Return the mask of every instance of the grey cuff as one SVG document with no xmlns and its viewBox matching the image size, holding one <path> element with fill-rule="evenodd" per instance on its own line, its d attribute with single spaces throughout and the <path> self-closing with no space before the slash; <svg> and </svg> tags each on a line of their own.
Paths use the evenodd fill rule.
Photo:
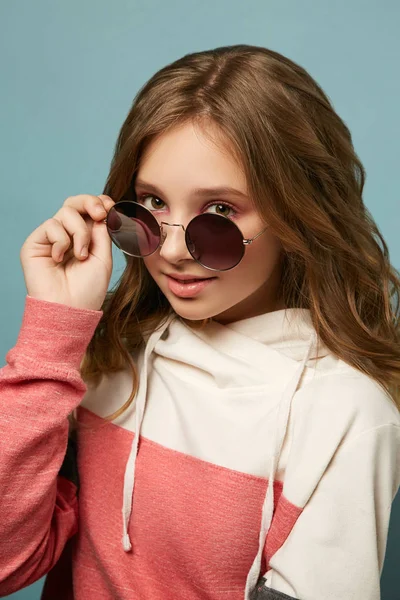
<svg viewBox="0 0 400 600">
<path fill-rule="evenodd" d="M 266 580 L 262 577 L 258 582 L 256 586 L 252 592 L 250 596 L 250 600 L 300 600 L 274 589 L 263 586 Z"/>
</svg>

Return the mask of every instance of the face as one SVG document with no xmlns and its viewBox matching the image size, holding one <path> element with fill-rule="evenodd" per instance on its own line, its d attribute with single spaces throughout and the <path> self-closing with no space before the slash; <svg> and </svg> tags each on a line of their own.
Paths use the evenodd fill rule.
<svg viewBox="0 0 400 600">
<path fill-rule="evenodd" d="M 186 226 L 193 217 L 204 212 L 221 214 L 233 220 L 245 238 L 252 238 L 261 232 L 267 225 L 258 214 L 248 195 L 245 176 L 226 143 L 221 143 L 221 132 L 215 128 L 207 131 L 191 123 L 186 123 L 155 138 L 142 156 L 135 183 L 137 201 L 153 212 L 157 220 Z M 186 319 L 199 320 L 211 317 L 223 324 L 284 308 L 279 297 L 281 243 L 268 229 L 248 246 L 240 263 L 230 270 L 222 272 L 212 271 L 198 264 L 192 257 L 187 248 L 183 228 L 164 226 L 166 237 L 161 247 L 153 254 L 143 259 L 149 272 L 177 314 Z M 177 283 L 170 274 L 207 279 L 204 284 Z M 204 191 L 213 188 L 231 188 L 231 191 L 213 193 Z"/>
</svg>

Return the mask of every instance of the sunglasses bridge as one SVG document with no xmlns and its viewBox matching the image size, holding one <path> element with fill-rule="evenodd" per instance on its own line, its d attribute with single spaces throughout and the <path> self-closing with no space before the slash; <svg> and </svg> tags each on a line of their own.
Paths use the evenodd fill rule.
<svg viewBox="0 0 400 600">
<path fill-rule="evenodd" d="M 159 247 L 160 249 L 163 245 L 167 236 L 167 232 L 165 231 L 163 226 L 166 225 L 172 227 L 181 227 L 184 233 L 186 234 L 186 229 L 183 224 L 171 224 L 163 221 L 159 224 L 160 230 L 160 240 Z M 189 251 L 193 252 L 194 250 L 194 245 L 193 243 L 190 239 L 188 247 Z"/>
</svg>

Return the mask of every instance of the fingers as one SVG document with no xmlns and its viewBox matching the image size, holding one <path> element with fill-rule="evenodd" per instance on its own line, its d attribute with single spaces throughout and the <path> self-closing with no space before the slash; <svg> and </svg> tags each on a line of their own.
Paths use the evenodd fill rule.
<svg viewBox="0 0 400 600">
<path fill-rule="evenodd" d="M 88 255 L 92 232 L 92 224 L 89 220 L 85 220 L 85 216 L 89 215 L 94 222 L 104 221 L 108 211 L 115 203 L 109 196 L 103 195 L 98 196 L 90 195 L 79 195 L 67 198 L 62 207 L 54 217 L 64 228 L 67 233 L 72 237 L 74 256 L 79 259 L 85 259 Z M 61 246 L 65 249 L 65 243 Z"/>
<path fill-rule="evenodd" d="M 60 211 L 65 207 L 70 207 L 82 214 L 87 213 L 95 222 L 105 218 L 107 213 L 115 203 L 108 195 L 100 195 L 98 196 L 86 194 L 82 194 L 80 195 L 68 197 Z"/>
<path fill-rule="evenodd" d="M 45 222 L 43 225 L 45 236 L 50 245 L 52 245 L 51 252 L 52 259 L 56 262 L 60 262 L 63 260 L 65 252 L 71 247 L 71 239 L 61 223 L 56 219 L 52 218 Z"/>
<path fill-rule="evenodd" d="M 65 206 L 55 215 L 54 220 L 58 220 L 72 239 L 74 252 L 76 258 L 83 258 L 87 256 L 91 237 L 91 228 L 88 221 L 85 221 L 83 217 L 74 209 L 68 206 Z"/>
<path fill-rule="evenodd" d="M 88 255 L 90 246 L 91 252 L 95 246 L 106 260 L 109 253 L 110 240 L 103 223 L 108 212 L 115 203 L 108 195 L 78 195 L 67 198 L 63 205 L 53 218 L 47 220 L 28 237 L 21 249 L 21 258 L 31 255 L 42 256 L 51 256 L 55 262 L 61 262 L 66 251 L 73 250 L 73 254 L 77 259 L 84 260 Z M 96 232 L 92 233 L 95 225 Z"/>
</svg>

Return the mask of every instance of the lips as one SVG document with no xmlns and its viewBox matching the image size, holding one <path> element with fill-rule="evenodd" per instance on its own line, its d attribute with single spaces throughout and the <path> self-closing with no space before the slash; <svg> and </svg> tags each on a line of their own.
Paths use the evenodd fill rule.
<svg viewBox="0 0 400 600">
<path fill-rule="evenodd" d="M 206 278 L 202 279 L 198 278 L 190 280 L 178 280 L 171 276 L 167 276 L 168 287 L 171 292 L 176 296 L 183 298 L 191 298 L 198 295 L 216 279 L 216 277 Z"/>
<path fill-rule="evenodd" d="M 198 281 L 203 281 L 199 279 L 191 279 L 189 280 L 183 280 L 180 282 L 186 284 L 193 283 L 194 283 Z M 178 281 L 180 280 L 175 280 Z"/>
<path fill-rule="evenodd" d="M 172 278 L 182 283 L 190 283 L 198 281 L 201 281 L 209 279 L 214 277 L 201 277 L 189 274 L 185 275 L 177 274 L 166 274 L 167 276 Z"/>
</svg>

